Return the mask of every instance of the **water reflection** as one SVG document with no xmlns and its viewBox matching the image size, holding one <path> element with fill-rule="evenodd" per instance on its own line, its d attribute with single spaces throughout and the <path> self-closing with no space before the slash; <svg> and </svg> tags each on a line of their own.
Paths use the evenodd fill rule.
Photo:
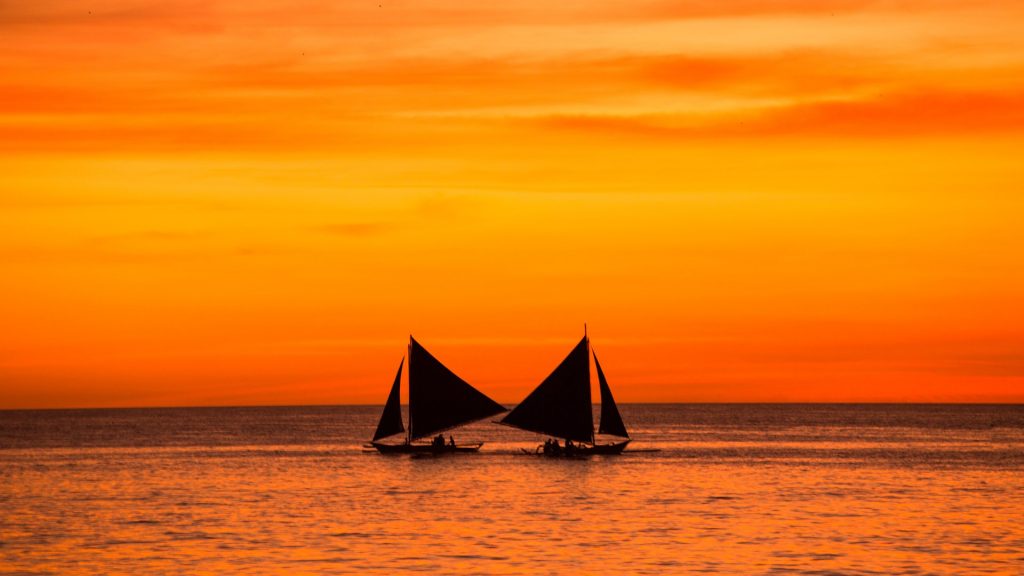
<svg viewBox="0 0 1024 576">
<path fill-rule="evenodd" d="M 89 415 L 53 426 L 54 420 L 20 414 L 16 430 L 47 429 L 42 438 L 19 437 L 8 412 L 0 422 L 0 507 L 0 566 L 9 571 L 73 574 L 146 573 L 332 573 L 417 571 L 431 573 L 672 573 L 1019 573 L 1024 534 L 1018 520 L 1024 510 L 1024 436 L 1019 407 L 988 412 L 975 407 L 943 429 L 932 413 L 871 416 L 859 408 L 842 424 L 842 409 L 818 409 L 802 421 L 797 408 L 754 409 L 717 427 L 705 412 L 625 406 L 625 418 L 640 422 L 637 445 L 660 447 L 661 452 L 561 461 L 518 454 L 518 447 L 532 446 L 537 439 L 484 425 L 458 434 L 488 440 L 482 454 L 444 457 L 390 457 L 363 453 L 360 446 L 375 424 L 375 408 L 294 409 L 248 412 L 200 411 L 175 420 L 174 413 Z M 116 428 L 122 424 L 138 431 L 134 446 Z M 994 420 L 1005 423 L 997 428 L 981 425 Z"/>
</svg>

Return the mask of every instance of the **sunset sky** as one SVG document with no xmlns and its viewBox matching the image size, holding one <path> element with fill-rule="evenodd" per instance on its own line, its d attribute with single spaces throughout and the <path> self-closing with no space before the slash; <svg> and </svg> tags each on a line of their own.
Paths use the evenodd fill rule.
<svg viewBox="0 0 1024 576">
<path fill-rule="evenodd" d="M 1024 3 L 1009 0 L 437 1 L 94 0 L 0 2 L 0 408 L 185 405 L 382 403 L 411 334 L 454 371 L 500 402 L 516 402 L 536 385 L 582 337 L 584 321 L 619 401 L 1024 401 Z"/>
</svg>

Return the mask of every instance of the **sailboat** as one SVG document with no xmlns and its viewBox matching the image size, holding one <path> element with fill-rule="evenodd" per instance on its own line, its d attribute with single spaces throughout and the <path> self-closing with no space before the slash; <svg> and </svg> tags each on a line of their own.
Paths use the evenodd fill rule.
<svg viewBox="0 0 1024 576">
<path fill-rule="evenodd" d="M 405 358 L 401 362 L 373 438 L 370 444 L 381 453 L 427 453 L 474 452 L 480 449 L 482 442 L 462 445 L 435 441 L 429 444 L 413 442 L 453 428 L 507 411 L 504 407 L 477 390 L 446 367 L 410 336 L 408 372 L 409 402 L 409 425 L 407 431 L 403 424 L 400 400 L 401 377 Z M 406 432 L 405 441 L 399 444 L 384 443 L 380 440 Z"/>
<path fill-rule="evenodd" d="M 605 376 L 595 353 L 590 350 L 588 337 L 585 333 L 583 338 L 546 379 L 542 382 L 517 406 L 502 419 L 499 423 L 557 438 L 578 442 L 571 450 L 557 449 L 548 451 L 548 443 L 529 453 L 560 455 L 620 454 L 631 440 L 623 422 Z M 597 370 L 601 399 L 601 413 L 598 433 L 626 439 L 604 444 L 595 443 L 591 398 L 589 358 L 592 352 Z"/>
</svg>

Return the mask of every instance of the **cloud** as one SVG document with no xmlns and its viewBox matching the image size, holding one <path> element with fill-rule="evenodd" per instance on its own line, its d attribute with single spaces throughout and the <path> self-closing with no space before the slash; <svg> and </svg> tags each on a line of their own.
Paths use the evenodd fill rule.
<svg viewBox="0 0 1024 576">
<path fill-rule="evenodd" d="M 415 194 L 402 217 L 397 221 L 359 221 L 331 223 L 315 227 L 315 231 L 346 238 L 367 238 L 380 236 L 419 226 L 436 222 L 448 222 L 462 217 L 482 204 L 483 200 L 468 194 L 435 192 Z"/>
<path fill-rule="evenodd" d="M 719 114 L 675 114 L 622 116 L 606 115 L 559 115 L 537 118 L 538 123 L 548 128 L 621 138 L 626 137 L 657 140 L 669 140 L 714 137 L 765 137 L 788 136 L 837 137 L 899 137 L 1015 133 L 1024 130 L 1024 92 L 983 93 L 971 92 L 920 91 L 880 95 L 874 98 L 851 101 L 812 101 Z"/>
<path fill-rule="evenodd" d="M 333 150 L 359 152 L 374 149 L 426 151 L 439 145 L 465 145 L 471 138 L 501 138 L 505 119 L 532 118 L 546 128 L 670 138 L 697 135 L 817 134 L 956 133 L 1019 131 L 1022 63 L 994 63 L 965 69 L 963 64 L 941 64 L 830 48 L 748 54 L 566 55 L 547 58 L 379 58 L 356 62 L 307 62 L 290 54 L 225 62 L 177 61 L 154 75 L 145 72 L 146 62 L 115 62 L 107 83 L 69 71 L 41 78 L 35 73 L 11 74 L 0 86 L 7 99 L 0 121 L 0 149 L 15 151 L 186 150 Z"/>
<path fill-rule="evenodd" d="M 198 233 L 190 232 L 159 230 L 147 230 L 145 231 L 132 232 L 126 233 L 95 236 L 87 241 L 91 243 L 106 245 L 116 245 L 146 243 L 169 244 L 199 239 L 202 235 Z"/>
<path fill-rule="evenodd" d="M 610 3 L 599 8 L 600 13 L 611 19 L 622 20 L 663 20 L 765 16 L 842 16 L 857 13 L 921 13 L 931 11 L 954 10 L 966 7 L 1001 6 L 999 0 L 984 0 L 970 5 L 962 0 L 903 0 L 884 2 L 873 0 L 730 0 L 726 2 L 718 0 L 653 0 L 655 1 Z"/>
<path fill-rule="evenodd" d="M 330 224 L 319 227 L 318 230 L 334 235 L 346 237 L 366 237 L 382 235 L 394 229 L 396 225 L 392 224 L 379 222 L 352 222 L 350 223 L 342 223 Z"/>
<path fill-rule="evenodd" d="M 861 13 L 912 13 L 987 8 L 1005 8 L 1006 3 L 998 0 L 900 0 L 885 2 L 874 0 L 731 0 L 727 2 L 712 0 L 596 0 L 553 3 L 536 0 L 523 0 L 490 4 L 461 0 L 408 0 L 383 4 L 368 2 L 324 2 L 316 0 L 297 0 L 290 2 L 255 0 L 244 2 L 221 0 L 202 2 L 191 0 L 163 3 L 140 0 L 99 0 L 85 4 L 64 2 L 60 0 L 36 0 L 32 2 L 7 2 L 0 4 L 0 23 L 7 26 L 122 25 L 190 30 L 201 29 L 220 32 L 226 22 L 247 26 L 271 23 L 278 26 L 303 30 L 338 29 L 341 25 L 352 29 L 437 28 L 449 29 L 509 26 L 560 26 L 612 22 L 631 22 L 762 16 L 839 16 Z"/>
<path fill-rule="evenodd" d="M 0 152 L 224 151 L 259 152 L 326 150 L 356 153 L 382 150 L 402 155 L 502 143 L 525 122 L 509 130 L 503 119 L 541 118 L 540 127 L 667 138 L 697 134 L 864 133 L 864 125 L 884 123 L 919 132 L 930 128 L 915 103 L 898 103 L 920 93 L 925 106 L 941 106 L 951 130 L 996 132 L 1015 129 L 1013 89 L 1024 67 L 1013 52 L 1017 44 L 995 32 L 990 39 L 1002 45 L 970 44 L 974 36 L 940 32 L 924 34 L 906 14 L 876 22 L 881 44 L 862 49 L 863 42 L 816 37 L 807 41 L 816 48 L 792 49 L 787 36 L 836 11 L 884 13 L 922 9 L 933 4 L 915 0 L 880 5 L 866 0 L 811 1 L 807 0 L 715 2 L 567 3 L 554 6 L 533 1 L 486 7 L 468 2 L 404 3 L 383 10 L 374 5 L 302 2 L 298 4 L 217 2 L 192 12 L 191 5 L 106 1 L 85 8 L 48 1 L 3 4 L 0 20 L 27 24 L 10 34 L 0 60 Z M 635 19 L 708 18 L 738 16 L 736 43 L 724 42 L 711 54 L 700 44 L 675 44 L 681 28 L 656 26 L 649 40 L 629 25 Z M 570 26 L 589 19 L 606 19 L 607 45 Z M 537 52 L 529 30 L 556 30 L 562 39 Z M 999 110 L 980 110 L 972 120 L 963 105 L 950 101 L 958 94 Z M 749 14 L 811 13 L 807 22 L 766 18 L 754 23 Z M 499 28 L 503 48 L 480 50 L 479 36 Z M 925 52 L 917 42 L 953 43 Z M 906 28 L 907 44 L 885 41 Z M 733 30 L 729 20 L 702 34 Z M 966 7 L 950 1 L 937 4 L 943 10 Z M 543 131 L 511 138 L 543 137 Z M 816 133 L 810 124 L 832 126 Z M 753 43 L 743 40 L 763 28 Z"/>
<path fill-rule="evenodd" d="M 418 216 L 433 219 L 450 219 L 462 216 L 480 207 L 485 201 L 482 197 L 463 193 L 446 193 L 437 192 L 422 195 L 415 200 L 414 211 Z"/>
<path fill-rule="evenodd" d="M 721 56 L 700 56 L 684 54 L 636 57 L 623 60 L 619 65 L 631 72 L 638 82 L 647 84 L 648 88 L 667 87 L 683 91 L 725 93 L 733 96 L 750 95 L 791 97 L 795 95 L 805 98 L 820 94 L 849 94 L 893 84 L 898 79 L 905 83 L 907 71 L 884 56 L 853 53 L 847 50 L 787 50 L 763 54 L 737 54 Z"/>
</svg>

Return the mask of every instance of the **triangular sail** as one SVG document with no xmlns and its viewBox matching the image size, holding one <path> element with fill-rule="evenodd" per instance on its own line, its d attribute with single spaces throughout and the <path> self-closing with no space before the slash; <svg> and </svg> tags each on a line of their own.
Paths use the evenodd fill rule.
<svg viewBox="0 0 1024 576">
<path fill-rule="evenodd" d="M 373 442 L 382 438 L 404 432 L 404 428 L 402 420 L 400 401 L 400 383 L 404 359 L 404 357 L 401 362 L 392 387 L 373 438 Z"/>
<path fill-rule="evenodd" d="M 629 437 L 606 379 L 595 352 L 593 355 L 597 370 L 600 387 L 601 403 L 601 413 L 599 429 L 599 434 L 604 434 L 628 438 Z"/>
<path fill-rule="evenodd" d="M 505 408 L 474 388 L 452 372 L 410 337 L 409 398 L 410 428 L 410 439 L 415 440 L 464 424 L 505 412 Z"/>
<path fill-rule="evenodd" d="M 594 438 L 591 402 L 588 340 L 586 335 L 558 367 L 500 422 L 522 429 L 561 438 L 592 443 Z"/>
</svg>

